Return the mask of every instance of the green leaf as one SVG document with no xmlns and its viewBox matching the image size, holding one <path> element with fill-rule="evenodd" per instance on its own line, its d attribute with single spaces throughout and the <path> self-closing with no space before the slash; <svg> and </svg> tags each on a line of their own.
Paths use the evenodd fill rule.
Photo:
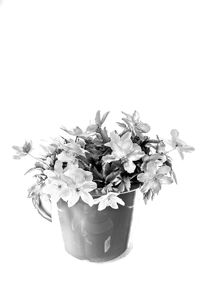
<svg viewBox="0 0 200 300">
<path fill-rule="evenodd" d="M 103 187 L 102 189 L 102 193 L 106 193 L 113 190 L 113 186 L 112 183 L 109 183 L 109 184 Z"/>
<path fill-rule="evenodd" d="M 108 135 L 106 127 L 103 128 L 105 129 L 101 129 L 101 135 L 105 143 L 109 142 L 110 140 L 109 136 Z"/>
<path fill-rule="evenodd" d="M 119 170 L 111 173 L 107 176 L 106 175 L 106 180 L 105 178 L 106 182 L 112 182 L 120 173 L 120 171 Z"/>
<path fill-rule="evenodd" d="M 105 163 L 102 167 L 103 175 L 104 178 L 110 173 L 111 169 L 110 165 L 106 163 L 106 165 Z"/>
<path fill-rule="evenodd" d="M 121 119 L 129 126 L 127 127 L 130 127 L 130 123 L 128 119 L 124 118 Z"/>
<path fill-rule="evenodd" d="M 125 186 L 123 182 L 121 182 L 118 188 L 119 192 L 121 192 L 121 193 L 125 191 Z"/>
<path fill-rule="evenodd" d="M 48 147 L 44 146 L 45 145 L 40 144 L 40 146 L 45 152 L 49 152 L 49 151 Z"/>
<path fill-rule="evenodd" d="M 25 141 L 25 142 L 22 148 L 22 151 L 27 154 L 32 150 L 32 142 L 31 141 L 29 142 Z"/>
<path fill-rule="evenodd" d="M 92 132 L 96 131 L 97 127 L 97 125 L 96 124 L 93 124 L 89 125 L 86 129 L 86 131 Z"/>
<path fill-rule="evenodd" d="M 17 156 L 18 155 L 13 155 L 13 159 L 20 160 L 22 156 L 23 155 Z"/>
<path fill-rule="evenodd" d="M 84 169 L 87 168 L 85 169 L 89 170 L 89 167 L 87 163 L 82 159 L 81 160 L 79 156 L 78 163 L 79 163 L 79 167 L 80 167 Z"/>
<path fill-rule="evenodd" d="M 119 185 L 122 181 L 121 175 L 119 175 L 112 181 L 116 186 Z"/>
<path fill-rule="evenodd" d="M 171 172 L 170 172 L 176 184 L 178 184 L 177 179 L 175 172 L 171 169 Z"/>
<path fill-rule="evenodd" d="M 12 146 L 13 149 L 19 152 L 23 151 L 22 150 L 19 146 L 14 146 L 16 145 Z"/>
<path fill-rule="evenodd" d="M 127 191 L 130 191 L 131 185 L 131 183 L 129 177 L 125 177 L 123 180 Z"/>
<path fill-rule="evenodd" d="M 95 165 L 91 171 L 96 178 L 103 179 L 103 178 L 102 174 L 98 171 L 96 167 L 95 168 Z"/>
<path fill-rule="evenodd" d="M 101 125 L 104 123 L 109 113 L 109 112 L 110 111 L 106 112 L 103 116 L 101 120 Z"/>
<path fill-rule="evenodd" d="M 36 162 L 35 164 L 35 168 L 44 169 L 44 165 L 40 162 Z"/>
<path fill-rule="evenodd" d="M 44 168 L 34 167 L 30 169 L 23 175 L 26 175 L 31 172 L 34 171 L 35 171 L 39 170 L 40 172 L 44 170 L 42 169 Z"/>
<path fill-rule="evenodd" d="M 133 117 L 131 115 L 126 113 L 122 111 L 122 115 L 123 114 L 129 119 Z"/>
<path fill-rule="evenodd" d="M 100 110 L 98 110 L 95 117 L 95 121 L 97 125 L 100 125 L 101 121 L 100 114 Z"/>
<path fill-rule="evenodd" d="M 126 124 L 120 122 L 116 122 L 118 125 L 124 129 L 128 129 L 127 128 Z"/>
</svg>

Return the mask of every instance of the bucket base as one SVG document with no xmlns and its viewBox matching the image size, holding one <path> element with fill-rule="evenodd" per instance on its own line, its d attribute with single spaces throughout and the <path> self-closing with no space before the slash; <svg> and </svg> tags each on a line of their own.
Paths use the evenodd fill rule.
<svg viewBox="0 0 200 300">
<path fill-rule="evenodd" d="M 91 262 L 98 263 L 107 262 L 119 259 L 126 256 L 129 252 L 130 252 L 131 248 L 127 248 L 121 249 L 117 252 L 116 252 L 109 256 L 102 257 L 98 257 L 94 258 L 95 257 L 90 257 L 80 256 L 76 255 L 65 248 L 65 250 L 68 254 L 77 259 L 81 260 L 85 260 Z"/>
</svg>

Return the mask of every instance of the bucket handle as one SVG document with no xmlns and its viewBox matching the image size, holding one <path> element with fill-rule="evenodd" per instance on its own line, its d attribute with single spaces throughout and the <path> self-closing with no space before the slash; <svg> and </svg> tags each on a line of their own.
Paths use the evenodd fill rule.
<svg viewBox="0 0 200 300">
<path fill-rule="evenodd" d="M 33 198 L 32 201 L 34 206 L 37 210 L 40 215 L 45 219 L 51 222 L 52 222 L 52 217 L 50 213 L 46 211 L 42 205 L 40 198 L 39 197 L 36 199 Z"/>
</svg>

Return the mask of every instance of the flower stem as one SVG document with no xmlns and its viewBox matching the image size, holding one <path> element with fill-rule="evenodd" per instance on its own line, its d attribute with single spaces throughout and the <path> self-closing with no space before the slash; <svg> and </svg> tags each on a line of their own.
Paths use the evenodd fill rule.
<svg viewBox="0 0 200 300">
<path fill-rule="evenodd" d="M 49 166 L 49 165 L 40 159 L 33 156 L 32 154 L 28 153 L 29 156 L 43 164 L 47 166 L 48 168 Z"/>
<path fill-rule="evenodd" d="M 162 140 L 149 140 L 148 139 L 147 144 L 150 143 L 156 143 L 157 144 L 162 142 Z"/>
<path fill-rule="evenodd" d="M 175 150 L 175 148 L 174 148 L 170 150 L 165 152 L 164 154 L 167 154 Z"/>
</svg>

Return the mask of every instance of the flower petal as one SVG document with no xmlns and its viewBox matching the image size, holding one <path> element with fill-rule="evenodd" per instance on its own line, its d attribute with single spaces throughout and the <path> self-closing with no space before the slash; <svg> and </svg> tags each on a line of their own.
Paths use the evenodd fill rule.
<svg viewBox="0 0 200 300">
<path fill-rule="evenodd" d="M 155 175 L 149 172 L 144 172 L 146 173 L 139 173 L 141 174 L 137 175 L 137 179 L 141 182 L 145 182 L 151 180 L 154 176 Z"/>
<path fill-rule="evenodd" d="M 127 142 L 125 141 L 130 140 L 132 133 L 131 132 L 127 132 L 124 134 L 123 135 L 120 140 L 120 142 Z"/>
<path fill-rule="evenodd" d="M 162 164 L 162 162 L 157 160 L 156 161 L 152 161 L 148 162 L 146 167 L 147 171 L 153 174 L 157 174 L 156 173 L 158 169 Z"/>
<path fill-rule="evenodd" d="M 56 173 L 52 170 L 44 170 L 43 173 L 49 178 L 56 178 L 57 177 Z"/>
<path fill-rule="evenodd" d="M 71 162 L 75 160 L 73 159 L 75 159 L 73 155 L 68 153 L 64 151 L 61 152 L 61 153 L 57 155 L 57 157 L 58 161 L 63 162 Z"/>
<path fill-rule="evenodd" d="M 42 189 L 43 193 L 51 195 L 51 194 L 55 192 L 56 186 L 55 184 L 45 184 Z"/>
<path fill-rule="evenodd" d="M 85 152 L 87 151 L 82 148 L 81 147 L 80 143 L 78 142 L 76 142 L 71 139 L 70 142 L 65 145 L 64 145 L 66 150 L 70 151 L 71 153 L 71 155 L 76 154 L 85 156 Z"/>
<path fill-rule="evenodd" d="M 108 204 L 110 204 L 108 205 L 114 209 L 118 209 L 118 207 L 117 202 L 112 199 L 113 200 L 110 200 Z"/>
<path fill-rule="evenodd" d="M 104 200 L 100 201 L 98 207 L 98 211 L 102 211 L 103 210 L 107 207 L 107 202 L 105 198 Z M 101 198 L 101 197 L 100 196 L 100 198 Z"/>
<path fill-rule="evenodd" d="M 193 151 L 196 149 L 193 147 L 188 145 L 184 145 L 182 148 L 182 149 L 184 152 L 188 152 L 188 153 Z"/>
<path fill-rule="evenodd" d="M 85 190 L 83 191 L 89 192 L 97 188 L 97 184 L 94 182 L 92 181 L 88 182 L 90 181 L 86 182 L 82 185 L 81 190 Z"/>
<path fill-rule="evenodd" d="M 54 167 L 55 172 L 57 172 L 59 174 L 63 173 L 63 170 L 62 165 L 63 165 L 61 161 L 57 160 L 56 161 Z"/>
<path fill-rule="evenodd" d="M 87 171 L 84 170 L 75 166 L 70 167 L 72 168 L 66 170 L 64 173 L 64 175 L 71 178 L 77 185 L 81 185 L 84 184 L 85 181 L 91 181 L 93 177 L 91 172 Z"/>
<path fill-rule="evenodd" d="M 125 206 L 125 202 L 120 198 L 119 197 L 115 197 L 115 201 L 118 201 L 116 202 L 123 206 Z"/>
<path fill-rule="evenodd" d="M 143 193 L 147 193 L 150 190 L 152 190 L 153 193 L 157 193 L 158 195 L 158 191 L 159 192 L 161 188 L 161 184 L 159 180 L 158 179 L 154 180 L 154 179 L 147 182 L 144 183 L 141 189 L 141 190 Z"/>
<path fill-rule="evenodd" d="M 153 184 L 153 180 L 148 181 L 144 182 L 144 183 L 141 188 L 141 192 L 143 193 L 147 193 L 151 188 Z"/>
<path fill-rule="evenodd" d="M 125 170 L 129 173 L 133 173 L 135 171 L 136 165 L 130 160 L 126 161 L 123 165 Z"/>
<path fill-rule="evenodd" d="M 145 154 L 143 151 L 139 151 L 137 152 L 133 152 L 128 154 L 127 156 L 130 160 L 135 161 L 136 161 L 142 158 Z"/>
<path fill-rule="evenodd" d="M 170 139 L 172 140 L 165 140 L 165 142 L 173 148 L 175 149 L 176 147 L 176 140 Z"/>
<path fill-rule="evenodd" d="M 169 166 L 163 165 L 165 166 L 162 166 L 158 169 L 157 174 L 161 174 L 164 175 L 170 172 L 171 168 Z"/>
<path fill-rule="evenodd" d="M 171 177 L 167 176 L 163 176 L 160 178 L 158 178 L 160 183 L 163 184 L 169 184 L 173 183 L 173 181 Z"/>
<path fill-rule="evenodd" d="M 69 188 L 75 188 L 76 185 L 72 178 L 70 178 L 70 177 L 65 175 L 61 175 L 61 180 L 66 183 L 66 186 L 67 184 Z"/>
<path fill-rule="evenodd" d="M 80 197 L 79 195 L 80 194 L 75 191 L 71 191 L 69 196 L 67 197 L 68 201 L 67 200 L 68 206 L 68 207 L 72 207 L 73 206 L 78 202 Z"/>
<path fill-rule="evenodd" d="M 183 152 L 182 147 L 177 147 L 177 150 L 181 157 L 181 159 L 184 159 L 184 155 Z"/>
<path fill-rule="evenodd" d="M 139 122 L 136 126 L 137 129 L 142 132 L 145 133 L 149 132 L 151 128 L 150 127 L 147 123 Z"/>
<path fill-rule="evenodd" d="M 82 200 L 83 201 L 89 205 L 89 206 L 93 206 L 94 204 L 94 200 L 92 196 L 87 192 L 83 191 L 82 191 L 79 193 Z"/>
<path fill-rule="evenodd" d="M 115 157 L 117 156 L 111 155 L 107 155 L 103 157 L 102 158 L 103 162 L 108 163 L 112 162 L 113 161 L 117 160 L 119 159 Z"/>
<path fill-rule="evenodd" d="M 158 194 L 161 188 L 161 184 L 159 180 L 154 180 L 153 182 L 152 180 L 151 189 L 154 193 Z"/>
<path fill-rule="evenodd" d="M 52 194 L 50 195 L 51 201 L 58 202 L 59 201 L 61 197 L 60 197 L 59 193 L 54 193 L 56 194 Z"/>
<path fill-rule="evenodd" d="M 112 140 L 104 145 L 107 146 L 113 149 L 113 145 L 115 144 L 119 144 L 120 142 L 120 136 L 116 133 L 113 131 L 110 133 L 110 139 Z"/>
<path fill-rule="evenodd" d="M 170 133 L 173 139 L 174 138 L 178 138 L 179 134 L 178 130 L 176 129 L 172 129 L 170 132 Z"/>
<path fill-rule="evenodd" d="M 93 176 L 92 172 L 83 170 L 84 177 L 86 181 L 92 181 L 93 177 Z"/>
<path fill-rule="evenodd" d="M 66 202 L 68 202 L 69 199 L 70 201 L 71 197 L 71 196 L 73 192 L 73 190 L 69 188 L 69 189 L 64 190 L 61 194 L 61 198 Z"/>
<path fill-rule="evenodd" d="M 134 122 L 138 123 L 140 119 L 140 117 L 139 113 L 135 110 L 132 117 L 134 121 Z"/>
</svg>

